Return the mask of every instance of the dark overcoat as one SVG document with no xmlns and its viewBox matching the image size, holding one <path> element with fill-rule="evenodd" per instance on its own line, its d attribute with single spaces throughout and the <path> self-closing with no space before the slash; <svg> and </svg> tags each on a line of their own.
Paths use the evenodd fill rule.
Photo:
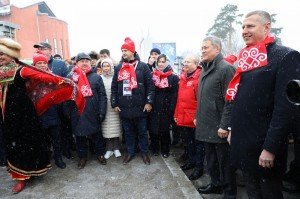
<svg viewBox="0 0 300 199">
<path fill-rule="evenodd" d="M 101 131 L 101 123 L 104 119 L 106 114 L 107 106 L 107 98 L 103 81 L 101 77 L 97 73 L 91 72 L 86 75 L 90 85 L 93 95 L 91 96 L 85 97 L 86 101 L 85 106 L 83 113 L 79 116 L 77 108 L 71 109 L 71 120 L 73 133 L 77 136 L 87 136 Z M 69 73 L 70 77 L 71 77 L 73 73 Z"/>
<path fill-rule="evenodd" d="M 155 87 L 155 98 L 153 106 L 153 109 L 150 114 L 148 119 L 149 123 L 148 124 L 148 128 L 150 133 L 158 134 L 159 132 L 168 131 L 170 130 L 171 124 L 173 124 L 174 117 L 174 113 L 177 99 L 178 87 L 179 78 L 176 74 L 172 73 L 168 78 L 168 83 L 169 87 L 164 88 L 160 88 L 156 86 Z M 167 66 L 164 70 L 164 73 L 169 71 L 172 70 L 171 66 Z"/>
<path fill-rule="evenodd" d="M 300 79 L 300 53 L 289 48 L 273 43 L 267 46 L 267 65 L 253 70 L 242 73 L 240 83 L 235 98 L 233 102 L 231 122 L 232 133 L 231 142 L 231 160 L 234 166 L 245 172 L 261 177 L 268 177 L 276 175 L 280 175 L 284 173 L 286 169 L 287 153 L 287 137 L 289 130 L 290 123 L 295 114 L 296 107 L 288 102 L 286 94 L 286 85 L 290 79 Z M 276 155 L 273 169 L 266 169 L 258 165 L 260 155 L 264 149 Z"/>
<path fill-rule="evenodd" d="M 145 117 L 147 116 L 147 112 L 144 112 L 143 110 L 146 103 L 153 105 L 155 92 L 155 88 L 151 72 L 146 63 L 140 61 L 140 59 L 137 53 L 135 53 L 135 59 L 131 61 L 139 61 L 135 68 L 135 70 L 138 87 L 132 90 L 132 96 L 123 96 L 123 81 L 118 81 L 118 76 L 124 60 L 115 68 L 114 75 L 112 80 L 111 91 L 111 102 L 112 108 L 119 107 L 121 110 L 120 117 L 132 119 L 132 118 Z"/>
<path fill-rule="evenodd" d="M 196 140 L 212 143 L 226 143 L 228 139 L 224 138 L 220 138 L 218 135 L 218 129 L 221 128 L 227 130 L 230 125 L 230 118 L 231 104 L 225 100 L 225 96 L 228 85 L 234 75 L 235 70 L 231 64 L 224 60 L 222 54 L 218 54 L 212 62 L 207 65 L 202 63 L 203 68 L 199 78 L 198 89 L 198 95 L 197 100 L 198 100 L 196 117 L 197 121 L 196 126 Z"/>
</svg>

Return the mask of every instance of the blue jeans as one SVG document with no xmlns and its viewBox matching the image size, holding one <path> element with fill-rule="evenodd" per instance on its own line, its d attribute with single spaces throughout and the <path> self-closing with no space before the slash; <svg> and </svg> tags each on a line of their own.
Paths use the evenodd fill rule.
<svg viewBox="0 0 300 199">
<path fill-rule="evenodd" d="M 135 155 L 135 146 L 136 136 L 138 136 L 138 140 L 141 154 L 143 155 L 148 153 L 148 143 L 147 122 L 147 118 L 145 117 L 140 117 L 131 119 L 126 118 L 122 118 L 122 124 L 124 129 L 125 139 L 128 155 L 132 155 L 131 156 Z M 135 131 L 136 128 L 138 132 Z"/>
</svg>

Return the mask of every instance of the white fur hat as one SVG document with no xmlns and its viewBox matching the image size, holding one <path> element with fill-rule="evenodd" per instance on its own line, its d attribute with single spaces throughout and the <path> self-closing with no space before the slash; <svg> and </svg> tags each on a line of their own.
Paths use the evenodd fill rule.
<svg viewBox="0 0 300 199">
<path fill-rule="evenodd" d="M 106 58 L 102 60 L 101 63 L 101 69 L 103 67 L 103 63 L 108 63 L 110 66 L 112 70 L 114 67 L 113 61 L 109 58 Z"/>
<path fill-rule="evenodd" d="M 0 38 L 0 52 L 1 52 L 15 58 L 19 58 L 20 56 L 21 45 L 17 42 L 11 39 L 7 38 Z"/>
</svg>

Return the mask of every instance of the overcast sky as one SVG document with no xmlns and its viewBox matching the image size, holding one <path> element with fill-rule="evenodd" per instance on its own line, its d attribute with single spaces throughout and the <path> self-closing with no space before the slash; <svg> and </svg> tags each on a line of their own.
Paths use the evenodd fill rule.
<svg viewBox="0 0 300 199">
<path fill-rule="evenodd" d="M 260 9 L 268 11 L 270 14 L 277 13 L 275 27 L 283 27 L 282 34 L 280 35 L 284 45 L 300 50 L 300 35 L 297 31 L 300 17 L 299 6 L 296 5 L 297 1 L 291 0 L 254 0 L 250 1 L 234 0 L 211 0 L 207 1 L 189 0 L 180 1 L 154 0 L 86 0 L 82 1 L 60 0 L 44 0 L 56 17 L 68 23 L 71 55 L 74 55 L 81 51 L 86 52 L 93 50 L 98 51 L 103 48 L 109 48 L 113 57 L 121 58 L 121 52 L 120 48 L 125 37 L 130 36 L 135 42 L 136 50 L 139 51 L 139 43 L 142 38 L 149 38 L 143 45 L 148 46 L 152 43 L 161 43 L 176 42 L 177 56 L 186 51 L 198 53 L 203 39 L 207 31 L 213 24 L 222 7 L 228 4 L 238 5 L 239 13 L 246 14 L 251 11 Z M 34 3 L 40 1 L 32 0 L 11 0 L 11 3 L 17 5 L 26 2 Z"/>
</svg>

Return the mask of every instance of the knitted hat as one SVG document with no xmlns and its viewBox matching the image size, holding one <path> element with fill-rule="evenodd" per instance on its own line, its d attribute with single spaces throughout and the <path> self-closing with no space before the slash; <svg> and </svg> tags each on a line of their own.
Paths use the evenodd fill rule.
<svg viewBox="0 0 300 199">
<path fill-rule="evenodd" d="M 113 62 L 110 58 L 106 58 L 102 60 L 101 63 L 101 68 L 103 68 L 103 65 L 104 63 L 108 63 L 112 69 L 114 66 Z"/>
<path fill-rule="evenodd" d="M 159 56 L 161 53 L 161 52 L 158 48 L 154 48 L 150 51 L 150 55 L 154 52 L 156 52 Z"/>
<path fill-rule="evenodd" d="M 233 65 L 234 65 L 234 64 L 237 59 L 238 58 L 234 55 L 232 54 L 228 56 L 223 59 L 225 60 L 229 63 Z"/>
<path fill-rule="evenodd" d="M 15 41 L 11 39 L 7 38 L 0 38 L 0 52 L 1 52 L 15 58 L 19 58 L 20 56 L 21 45 Z"/>
<path fill-rule="evenodd" d="M 40 61 L 44 61 L 44 62 L 48 63 L 48 59 L 46 55 L 41 51 L 38 50 L 33 56 L 33 65 L 37 65 L 35 64 Z"/>
<path fill-rule="evenodd" d="M 131 38 L 127 37 L 126 37 L 124 41 L 125 42 L 121 47 L 121 49 L 126 49 L 134 53 L 135 51 L 135 45 Z"/>
<path fill-rule="evenodd" d="M 56 54 L 52 57 L 54 58 L 58 57 L 62 59 L 62 56 L 60 54 Z"/>
</svg>

